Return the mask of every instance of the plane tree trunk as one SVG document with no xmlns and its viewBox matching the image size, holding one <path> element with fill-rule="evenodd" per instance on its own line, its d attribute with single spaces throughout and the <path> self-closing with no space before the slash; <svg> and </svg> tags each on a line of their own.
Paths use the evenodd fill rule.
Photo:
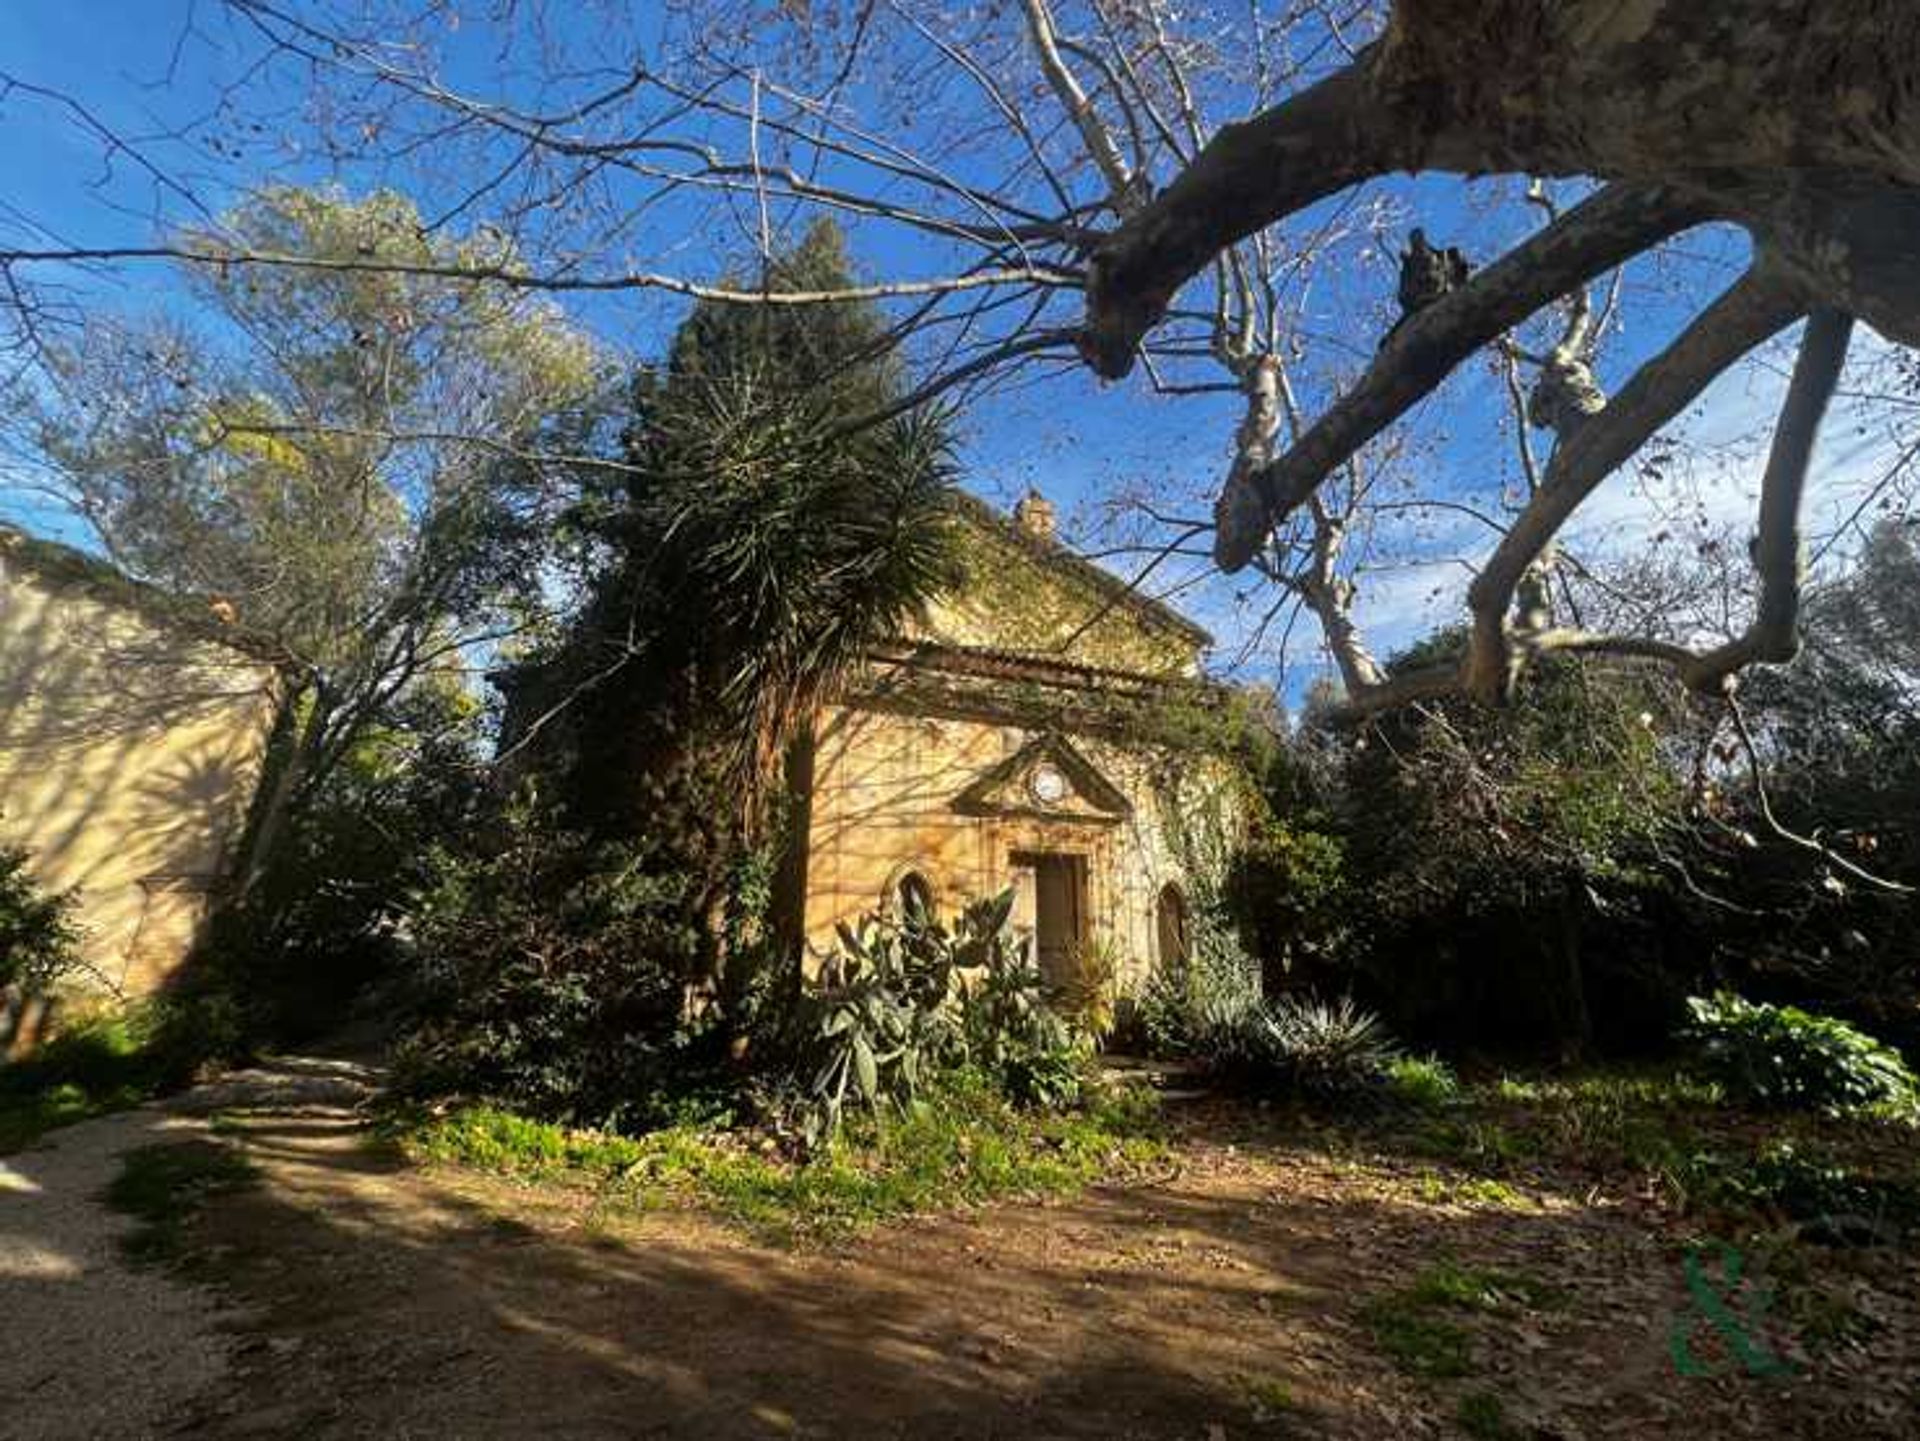
<svg viewBox="0 0 1920 1441">
<path fill-rule="evenodd" d="M 1246 122 L 1222 128 L 1179 177 L 1108 237 L 1095 255 L 1084 353 L 1100 374 L 1120 376 L 1178 287 L 1232 243 L 1362 179 L 1398 171 L 1580 175 L 1661 188 L 1699 218 L 1735 221 L 1808 288 L 1809 302 L 1855 314 L 1895 341 L 1920 340 L 1920 7 L 1903 0 L 1400 0 L 1383 38 L 1343 71 Z"/>
</svg>

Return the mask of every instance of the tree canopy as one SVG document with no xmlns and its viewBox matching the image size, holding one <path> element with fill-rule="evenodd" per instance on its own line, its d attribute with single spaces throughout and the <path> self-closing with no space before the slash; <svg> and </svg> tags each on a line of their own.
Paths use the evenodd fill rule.
<svg viewBox="0 0 1920 1441">
<path fill-rule="evenodd" d="M 501 260 L 506 242 L 485 231 L 460 240 L 428 235 L 413 203 L 388 191 L 354 199 L 338 191 L 275 187 L 221 218 L 221 232 L 316 263 L 257 272 L 186 265 L 196 306 L 189 320 L 164 313 L 95 316 L 76 336 L 49 341 L 44 371 L 15 384 L 9 428 L 42 483 L 84 516 L 114 559 L 137 576 L 207 599 L 236 626 L 275 643 L 294 677 L 299 735 L 280 781 L 290 802 L 323 783 L 370 721 L 424 675 L 466 667 L 471 650 L 518 628 L 527 606 L 540 603 L 540 558 L 559 494 L 552 466 L 528 458 L 576 426 L 602 383 L 597 351 L 547 303 L 513 291 L 367 266 Z M 214 246 L 208 232 L 180 236 L 189 252 Z"/>
</svg>

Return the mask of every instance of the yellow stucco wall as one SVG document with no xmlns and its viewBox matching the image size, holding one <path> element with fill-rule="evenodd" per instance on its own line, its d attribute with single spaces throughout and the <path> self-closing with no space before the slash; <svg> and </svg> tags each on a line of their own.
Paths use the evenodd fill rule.
<svg viewBox="0 0 1920 1441">
<path fill-rule="evenodd" d="M 277 690 L 274 667 L 236 648 L 185 634 L 83 585 L 47 579 L 0 543 L 0 839 L 31 851 L 30 868 L 54 891 L 77 887 L 84 956 L 99 987 L 130 996 L 151 991 L 185 958 L 245 821 L 272 721 Z"/>
<path fill-rule="evenodd" d="M 1090 936 L 1110 939 L 1118 948 L 1124 987 L 1131 990 L 1159 960 L 1155 910 L 1163 886 L 1189 883 L 1163 832 L 1161 805 L 1152 785 L 1153 758 L 1109 743 L 1079 736 L 1070 743 L 1130 804 L 1130 815 L 1116 821 L 1087 818 L 1088 809 L 1070 798 L 1058 814 L 964 814 L 953 806 L 959 793 L 1039 738 L 1039 732 L 983 720 L 937 719 L 850 707 L 831 710 L 822 718 L 815 763 L 806 917 L 809 945 L 820 954 L 833 947 L 835 925 L 889 904 L 902 874 L 915 869 L 932 885 L 938 912 L 949 917 L 969 901 L 1016 887 L 1016 927 L 1031 926 L 1028 897 L 1018 893 L 1031 877 L 1014 864 L 1015 854 L 1042 852 L 1083 857 Z M 1201 757 L 1182 762 L 1226 786 L 1226 771 Z"/>
<path fill-rule="evenodd" d="M 957 646 L 993 648 L 1067 662 L 1161 677 L 1189 677 L 1199 673 L 1199 639 L 1144 617 L 1138 609 L 1116 601 L 1112 593 L 1086 583 L 1072 568 L 1049 563 L 1044 549 L 1025 545 L 987 525 L 963 523 L 962 582 L 949 593 L 936 598 L 912 636 Z"/>
<path fill-rule="evenodd" d="M 816 956 L 833 949 L 836 925 L 896 904 L 897 885 L 910 869 L 930 883 L 938 911 L 948 917 L 972 900 L 1015 888 L 1014 925 L 1032 934 L 1034 872 L 1014 859 L 1032 853 L 1078 857 L 1083 870 L 1084 939 L 1110 942 L 1117 952 L 1122 990 L 1132 990 L 1162 958 L 1156 910 L 1164 887 L 1192 890 L 1164 830 L 1163 804 L 1154 786 L 1155 766 L 1180 765 L 1187 797 L 1215 791 L 1224 802 L 1232 781 L 1225 763 L 1198 754 L 1172 758 L 1076 732 L 1067 711 L 1117 684 L 1174 685 L 1198 675 L 1202 634 L 1113 591 L 1060 548 L 1015 533 L 986 516 L 967 520 L 964 581 L 934 602 L 910 639 L 1019 656 L 1004 681 L 976 681 L 964 699 L 912 701 L 916 677 L 937 682 L 940 663 L 906 657 L 875 670 L 874 687 L 821 717 L 816 732 L 805 907 L 807 942 Z M 1076 791 L 1057 807 L 1037 804 L 1013 774 L 993 805 L 956 807 L 956 798 L 1048 735 L 1057 735 L 1124 802 L 1118 819 Z M 1033 694 L 1036 677 L 1060 684 L 1058 710 L 1043 700 L 1035 713 L 1010 722 L 994 698 Z"/>
</svg>

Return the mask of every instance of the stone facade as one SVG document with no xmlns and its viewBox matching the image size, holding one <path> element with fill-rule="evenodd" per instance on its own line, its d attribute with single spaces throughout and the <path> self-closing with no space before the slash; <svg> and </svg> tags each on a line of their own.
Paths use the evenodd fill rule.
<svg viewBox="0 0 1920 1441">
<path fill-rule="evenodd" d="M 1164 808 L 1168 767 L 1181 769 L 1187 791 L 1228 784 L 1224 762 L 1143 746 L 1119 717 L 1164 704 L 1215 704 L 1221 693 L 1198 678 L 1207 633 L 1060 546 L 1052 537 L 1050 507 L 1032 497 L 1009 520 L 971 501 L 965 507 L 967 583 L 935 603 L 916 631 L 874 657 L 866 683 L 820 719 L 812 754 L 805 901 L 807 944 L 817 955 L 832 947 L 836 924 L 900 903 L 904 888 L 916 889 L 943 915 L 1012 886 L 1015 924 L 1033 938 L 1043 970 L 1069 966 L 1075 945 L 1110 946 L 1125 985 L 1137 983 L 1151 967 L 1183 960 L 1188 881 L 1166 831 Z"/>
<path fill-rule="evenodd" d="M 28 849 L 35 878 L 52 891 L 76 890 L 83 955 L 95 986 L 124 996 L 152 992 L 178 966 L 196 939 L 246 819 L 277 707 L 279 669 L 264 651 L 241 640 L 206 606 L 174 601 L 124 579 L 90 558 L 0 526 L 0 842 Z"/>
</svg>

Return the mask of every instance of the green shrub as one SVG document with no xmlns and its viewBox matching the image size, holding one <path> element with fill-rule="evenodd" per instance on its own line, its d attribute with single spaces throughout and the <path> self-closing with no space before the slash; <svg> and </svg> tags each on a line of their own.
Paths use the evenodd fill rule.
<svg viewBox="0 0 1920 1441">
<path fill-rule="evenodd" d="M 1259 966 L 1241 947 L 1231 931 L 1197 915 L 1194 919 L 1193 952 L 1185 967 L 1156 969 L 1134 1001 L 1134 1024 L 1148 1054 L 1168 1058 L 1194 1058 L 1225 1069 L 1252 1059 L 1259 1047 L 1259 1023 L 1263 1009 Z"/>
<path fill-rule="evenodd" d="M 1285 996 L 1270 1002 L 1263 996 L 1258 966 L 1233 942 L 1200 948 L 1183 974 L 1155 976 L 1136 1002 L 1136 1025 L 1158 1054 L 1196 1060 L 1223 1080 L 1255 1089 L 1283 1091 L 1314 1098 L 1355 1095 L 1384 1088 L 1399 1056 L 1376 1016 L 1344 997 L 1330 1003 L 1308 996 Z"/>
<path fill-rule="evenodd" d="M 434 860 L 431 882 L 414 905 L 413 923 L 419 976 L 419 1020 L 399 1055 L 398 1079 L 414 1093 L 457 1092 L 496 1099 L 542 1119 L 637 1130 L 669 1121 L 673 1099 L 703 1088 L 726 1089 L 725 1039 L 688 1006 L 689 986 L 699 969 L 699 935 L 686 919 L 685 880 L 636 847 L 591 844 L 523 813 L 510 817 L 504 842 L 493 854 L 477 858 L 443 853 Z"/>
<path fill-rule="evenodd" d="M 241 1051 L 237 1009 L 224 997 L 166 997 L 153 998 L 96 1016 L 62 1030 L 21 1061 L 0 1065 L 0 1153 L 29 1144 L 47 1130 L 135 1104 L 193 1082 L 209 1064 L 239 1059 Z"/>
<path fill-rule="evenodd" d="M 1694 1151 L 1676 1169 L 1675 1178 L 1689 1201 L 1733 1212 L 1758 1212 L 1797 1222 L 1859 1221 L 1871 1231 L 1894 1235 L 1920 1218 L 1920 1190 L 1911 1179 L 1861 1174 L 1834 1154 L 1782 1140 L 1769 1143 L 1749 1157 L 1731 1157 L 1712 1151 Z"/>
<path fill-rule="evenodd" d="M 1450 1067 L 1432 1055 L 1424 1057 L 1399 1056 L 1387 1065 L 1387 1084 L 1393 1099 L 1421 1109 L 1438 1109 L 1457 1099 L 1460 1093 L 1459 1081 Z"/>
<path fill-rule="evenodd" d="M 1186 1054 L 1185 1020 L 1185 978 L 1179 971 L 1157 966 L 1137 991 L 1122 1000 L 1117 1028 L 1109 1043 L 1118 1050 L 1166 1059 Z"/>
<path fill-rule="evenodd" d="M 0 846 L 0 994 L 17 987 L 22 992 L 35 995 L 51 987 L 78 963 L 76 951 L 77 933 L 71 920 L 72 894 L 47 895 L 26 871 L 26 851 Z"/>
<path fill-rule="evenodd" d="M 1879 1105 L 1912 1106 L 1920 1088 L 1898 1052 L 1840 1020 L 1785 1006 L 1749 1002 L 1724 990 L 1710 999 L 1689 998 L 1692 1021 L 1685 1035 L 1697 1048 L 1697 1064 L 1704 1075 L 1722 1085 L 1733 1100 L 1764 1107 L 1820 1111 L 1835 1115 Z"/>
</svg>

